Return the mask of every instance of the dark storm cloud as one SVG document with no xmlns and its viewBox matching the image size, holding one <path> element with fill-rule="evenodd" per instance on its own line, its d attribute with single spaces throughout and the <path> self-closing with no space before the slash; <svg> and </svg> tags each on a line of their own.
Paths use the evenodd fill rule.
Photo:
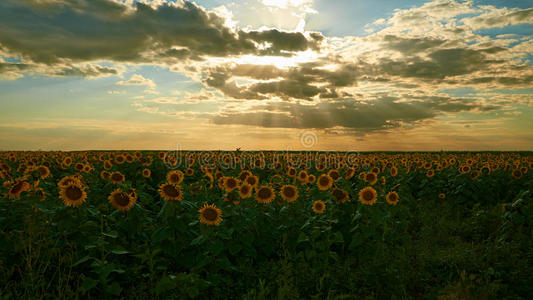
<svg viewBox="0 0 533 300">
<path fill-rule="evenodd" d="M 367 65 L 367 69 L 370 74 L 385 74 L 407 78 L 416 78 L 432 80 L 461 75 L 467 75 L 481 70 L 485 70 L 495 65 L 501 64 L 505 61 L 488 59 L 485 54 L 488 51 L 496 51 L 493 48 L 480 50 L 461 48 L 452 48 L 450 49 L 441 49 L 430 52 L 427 56 L 429 58 L 423 58 L 418 56 L 396 60 L 388 59 L 382 59 L 379 64 L 371 65 Z M 497 49 L 497 51 L 505 51 Z"/>
<path fill-rule="evenodd" d="M 425 51 L 428 49 L 436 47 L 442 45 L 447 41 L 438 39 L 430 38 L 405 38 L 392 35 L 387 35 L 383 37 L 384 47 L 387 48 L 398 51 L 407 55 L 410 55 Z"/>
<path fill-rule="evenodd" d="M 455 113 L 465 111 L 488 111 L 500 108 L 493 105 L 485 106 L 470 98 L 463 98 L 455 99 L 447 97 L 411 97 L 411 101 L 399 101 L 401 98 L 382 95 L 376 100 L 365 102 L 349 98 L 319 103 L 315 105 L 304 105 L 292 102 L 274 103 L 266 105 L 257 105 L 252 107 L 246 112 L 235 111 L 224 112 L 209 118 L 215 124 L 232 124 L 279 128 L 300 128 L 317 129 L 342 128 L 363 134 L 379 130 L 383 130 L 398 127 L 403 123 L 413 123 L 433 118 L 442 113 Z"/>
<path fill-rule="evenodd" d="M 321 61 L 316 63 L 304 63 L 297 66 L 284 70 L 269 65 L 263 66 L 246 65 L 226 66 L 220 66 L 206 70 L 207 75 L 203 82 L 210 87 L 216 88 L 227 96 L 239 99 L 267 99 L 271 97 L 279 97 L 283 99 L 287 99 L 291 98 L 308 100 L 317 95 L 322 98 L 336 98 L 340 96 L 336 89 L 340 87 L 352 86 L 356 84 L 357 74 L 358 70 L 354 64 L 345 64 L 334 70 L 323 69 L 324 63 Z M 234 77 L 247 77 L 253 79 L 266 80 L 262 82 L 253 83 L 249 85 L 238 86 L 232 79 Z"/>
<path fill-rule="evenodd" d="M 12 52 L 19 53 L 35 62 L 55 64 L 65 59 L 75 62 L 96 60 L 135 61 L 150 62 L 160 55 L 182 59 L 193 56 L 197 59 L 201 56 L 225 56 L 242 54 L 271 55 L 289 55 L 293 52 L 317 48 L 322 38 L 320 34 L 305 35 L 301 33 L 287 32 L 274 29 L 258 31 L 233 30 L 225 25 L 226 19 L 191 2 L 185 1 L 179 4 L 165 4 L 155 7 L 137 2 L 133 8 L 110 0 L 100 0 L 82 1 L 74 0 L 52 1 L 25 1 L 5 0 L 0 2 L 0 44 Z M 269 43 L 270 47 L 258 47 L 264 43 Z"/>
</svg>

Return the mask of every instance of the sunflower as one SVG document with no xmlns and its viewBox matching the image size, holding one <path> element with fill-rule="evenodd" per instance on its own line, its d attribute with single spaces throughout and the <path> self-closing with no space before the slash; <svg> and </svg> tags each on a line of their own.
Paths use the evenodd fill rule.
<svg viewBox="0 0 533 300">
<path fill-rule="evenodd" d="M 253 187 L 257 187 L 259 180 L 259 179 L 255 174 L 254 176 L 253 174 L 246 177 L 245 182 L 252 186 Z"/>
<path fill-rule="evenodd" d="M 355 174 L 355 168 L 348 168 L 350 169 L 346 170 L 345 175 L 344 174 L 345 179 L 351 179 Z"/>
<path fill-rule="evenodd" d="M 441 199 L 445 199 L 446 198 L 446 194 L 445 193 L 441 193 L 437 196 Z"/>
<path fill-rule="evenodd" d="M 116 172 L 112 172 L 109 177 L 112 183 L 117 184 L 123 183 L 125 181 L 125 177 L 121 172 L 117 171 Z"/>
<path fill-rule="evenodd" d="M 285 185 L 280 189 L 281 196 L 285 201 L 290 202 L 296 201 L 296 200 L 298 197 L 298 189 L 293 185 Z"/>
<path fill-rule="evenodd" d="M 125 157 L 121 154 L 117 155 L 115 158 L 115 162 L 119 164 L 123 164 L 125 161 Z"/>
<path fill-rule="evenodd" d="M 307 182 L 310 183 L 314 183 L 316 180 L 316 176 L 312 174 L 310 174 L 307 179 Z"/>
<path fill-rule="evenodd" d="M 287 175 L 290 177 L 295 177 L 297 173 L 297 170 L 291 167 L 290 166 L 287 170 Z"/>
<path fill-rule="evenodd" d="M 238 189 L 238 193 L 241 198 L 244 199 L 251 197 L 253 187 L 247 183 L 245 181 Z"/>
<path fill-rule="evenodd" d="M 207 225 L 214 225 L 218 226 L 221 223 L 222 219 L 222 211 L 213 204 L 209 205 L 208 204 L 204 204 L 204 206 L 198 211 L 199 213 L 199 219 L 201 223 L 203 223 Z"/>
<path fill-rule="evenodd" d="M 113 163 L 111 161 L 107 160 L 106 160 L 103 165 L 104 169 L 109 170 L 110 170 L 113 165 Z"/>
<path fill-rule="evenodd" d="M 39 171 L 40 175 L 40 178 L 43 179 L 47 178 L 51 173 L 48 167 L 44 165 L 42 165 L 35 168 Z"/>
<path fill-rule="evenodd" d="M 308 174 L 306 170 L 302 170 L 298 173 L 297 177 L 297 181 L 298 180 L 303 183 L 306 183 L 307 182 Z"/>
<path fill-rule="evenodd" d="M 512 177 L 516 179 L 520 179 L 522 177 L 522 173 L 521 170 L 517 169 L 515 169 L 514 171 L 513 169 L 512 176 Z"/>
<path fill-rule="evenodd" d="M 330 176 L 326 174 L 321 174 L 317 180 L 317 185 L 319 189 L 324 191 L 329 189 L 331 188 L 333 184 L 333 180 Z"/>
<path fill-rule="evenodd" d="M 175 184 L 179 184 L 183 181 L 184 177 L 184 175 L 182 171 L 178 170 L 172 170 L 174 171 L 169 171 L 166 176 L 167 181 L 170 183 Z"/>
<path fill-rule="evenodd" d="M 66 166 L 70 166 L 72 164 L 73 160 L 70 156 L 65 157 L 62 161 L 62 164 Z"/>
<path fill-rule="evenodd" d="M 100 177 L 104 180 L 109 180 L 110 174 L 108 171 L 104 170 L 103 169 L 100 173 Z"/>
<path fill-rule="evenodd" d="M 64 202 L 66 206 L 71 206 L 75 207 L 79 206 L 85 202 L 87 195 L 82 185 L 78 182 L 72 182 L 65 186 L 61 187 L 60 192 L 60 197 Z"/>
<path fill-rule="evenodd" d="M 470 174 L 471 178 L 475 180 L 476 179 L 480 176 L 480 172 L 477 170 L 473 170 Z"/>
<path fill-rule="evenodd" d="M 192 168 L 188 168 L 185 173 L 186 173 L 187 176 L 190 176 L 194 175 L 194 170 Z"/>
<path fill-rule="evenodd" d="M 177 184 L 169 183 L 164 183 L 159 186 L 159 187 L 158 191 L 161 197 L 165 200 L 181 201 L 182 199 L 182 193 L 181 189 Z"/>
<path fill-rule="evenodd" d="M 250 171 L 248 170 L 242 170 L 239 175 L 239 177 L 238 175 L 239 180 L 244 181 L 245 181 L 245 180 L 248 176 L 252 175 Z"/>
<path fill-rule="evenodd" d="M 145 178 L 149 178 L 151 175 L 151 170 L 147 168 L 145 168 L 144 170 L 143 168 L 142 175 Z"/>
<path fill-rule="evenodd" d="M 335 188 L 331 191 L 331 195 L 335 198 L 337 202 L 344 203 L 349 199 L 349 196 L 347 192 L 339 188 Z"/>
<path fill-rule="evenodd" d="M 433 169 L 429 169 L 428 171 L 427 169 L 426 175 L 428 178 L 432 178 L 433 177 L 435 173 Z"/>
<path fill-rule="evenodd" d="M 61 189 L 61 187 L 65 187 L 72 183 L 77 182 L 79 182 L 79 179 L 74 176 L 65 176 L 67 177 L 63 177 L 58 183 L 58 185 Z"/>
<path fill-rule="evenodd" d="M 235 178 L 231 177 L 225 177 L 223 185 L 225 190 L 227 194 L 228 193 L 235 189 L 238 185 L 238 181 Z"/>
<path fill-rule="evenodd" d="M 326 207 L 325 203 L 321 200 L 318 200 L 314 202 L 312 208 L 313 211 L 318 214 L 322 214 L 325 211 Z"/>
<path fill-rule="evenodd" d="M 377 200 L 377 194 L 376 190 L 369 186 L 370 187 L 365 187 L 364 189 L 360 190 L 359 195 L 359 199 L 362 204 L 369 205 L 373 205 Z"/>
<path fill-rule="evenodd" d="M 333 169 L 329 171 L 328 170 L 328 175 L 334 180 L 332 181 L 336 181 L 339 177 L 340 179 L 340 174 L 337 169 Z"/>
<path fill-rule="evenodd" d="M 21 181 L 19 181 L 12 185 L 8 192 L 8 197 L 11 199 L 16 199 L 20 198 L 21 193 L 26 191 L 30 190 L 31 186 L 29 183 L 23 180 Z"/>
<path fill-rule="evenodd" d="M 376 183 L 378 179 L 377 177 L 377 173 L 371 172 L 365 174 L 364 180 L 371 185 L 375 184 Z"/>
<path fill-rule="evenodd" d="M 129 193 L 121 190 L 121 189 L 117 189 L 111 193 L 108 198 L 109 202 L 118 210 L 123 211 L 127 211 L 131 209 L 136 200 L 136 197 L 134 197 Z"/>
<path fill-rule="evenodd" d="M 399 200 L 399 196 L 397 192 L 393 191 L 391 192 L 390 192 L 386 195 L 386 199 L 387 203 L 391 205 L 395 205 L 397 204 Z"/>
<path fill-rule="evenodd" d="M 38 197 L 41 202 L 45 200 L 46 199 L 46 195 L 45 191 L 41 188 L 38 188 L 34 190 L 33 193 Z"/>
<path fill-rule="evenodd" d="M 392 166 L 390 170 L 390 175 L 393 177 L 397 176 L 398 172 L 398 169 L 394 166 Z"/>
<path fill-rule="evenodd" d="M 274 200 L 275 196 L 274 190 L 269 186 L 262 186 L 257 189 L 255 194 L 255 198 L 259 203 L 263 203 L 264 204 L 272 202 Z"/>
</svg>

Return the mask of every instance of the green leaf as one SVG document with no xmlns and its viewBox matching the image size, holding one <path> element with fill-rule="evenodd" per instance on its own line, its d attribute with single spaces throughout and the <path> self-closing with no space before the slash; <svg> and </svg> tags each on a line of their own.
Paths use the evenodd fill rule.
<svg viewBox="0 0 533 300">
<path fill-rule="evenodd" d="M 173 233 L 173 232 L 170 228 L 166 227 L 159 229 L 153 233 L 152 238 L 153 243 L 157 243 L 169 238 Z"/>
<path fill-rule="evenodd" d="M 309 242 L 309 238 L 308 237 L 305 233 L 301 232 L 298 237 L 297 239 L 297 243 Z"/>
<path fill-rule="evenodd" d="M 72 265 L 74 267 L 87 261 L 91 259 L 93 259 L 93 258 L 89 256 L 86 256 L 82 258 L 76 262 Z"/>
<path fill-rule="evenodd" d="M 111 238 L 116 238 L 118 237 L 118 233 L 116 231 L 112 231 L 108 233 L 103 233 L 103 235 Z"/>
<path fill-rule="evenodd" d="M 111 253 L 119 255 L 126 254 L 130 253 L 130 252 L 126 250 L 115 249 L 111 251 Z"/>
<path fill-rule="evenodd" d="M 95 287 L 98 283 L 98 281 L 91 278 L 90 277 L 86 277 L 83 281 L 81 285 L 82 288 L 84 292 L 86 292 L 90 290 Z"/>
<path fill-rule="evenodd" d="M 199 236 L 193 240 L 192 240 L 190 244 L 191 246 L 200 245 L 206 241 L 207 241 L 207 238 L 205 236 L 201 235 Z"/>
</svg>

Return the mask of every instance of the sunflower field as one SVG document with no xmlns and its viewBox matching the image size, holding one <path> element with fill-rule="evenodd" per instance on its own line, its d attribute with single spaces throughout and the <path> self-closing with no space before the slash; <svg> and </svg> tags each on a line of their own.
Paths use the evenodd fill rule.
<svg viewBox="0 0 533 300">
<path fill-rule="evenodd" d="M 84 152 L 0 152 L 0 299 L 325 299 L 531 299 L 533 291 L 533 154 L 525 152 L 427 152 L 409 153 L 182 151 L 88 151 Z"/>
</svg>

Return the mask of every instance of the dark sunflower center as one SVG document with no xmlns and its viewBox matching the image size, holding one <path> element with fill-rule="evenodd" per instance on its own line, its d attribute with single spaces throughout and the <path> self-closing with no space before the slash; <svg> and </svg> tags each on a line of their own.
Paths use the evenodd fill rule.
<svg viewBox="0 0 533 300">
<path fill-rule="evenodd" d="M 372 192 L 370 191 L 365 191 L 363 194 L 363 199 L 367 201 L 371 201 L 372 200 L 374 196 Z"/>
<path fill-rule="evenodd" d="M 177 197 L 181 194 L 180 193 L 173 185 L 165 185 L 163 188 L 164 193 L 169 196 L 172 197 Z"/>
<path fill-rule="evenodd" d="M 202 214 L 203 214 L 203 217 L 209 221 L 215 221 L 217 218 L 218 214 L 216 210 L 212 208 L 208 208 L 204 210 Z"/>
<path fill-rule="evenodd" d="M 68 186 L 65 191 L 65 195 L 66 195 L 68 199 L 75 200 L 79 200 L 82 196 L 83 195 L 82 191 L 79 187 L 75 186 Z"/>
<path fill-rule="evenodd" d="M 255 185 L 256 184 L 256 180 L 255 177 L 248 177 L 246 181 L 251 185 Z"/>
<path fill-rule="evenodd" d="M 120 193 L 115 195 L 114 197 L 115 203 L 116 203 L 120 206 L 127 206 L 130 202 L 130 198 L 126 193 L 122 192 Z"/>
<path fill-rule="evenodd" d="M 121 181 L 123 180 L 123 176 L 121 174 L 115 173 L 113 175 L 112 173 L 111 179 L 115 181 Z"/>
<path fill-rule="evenodd" d="M 315 209 L 320 210 L 322 210 L 323 206 L 322 203 L 318 202 L 320 203 L 315 203 Z"/>
<path fill-rule="evenodd" d="M 241 191 L 243 194 L 247 194 L 249 191 L 249 187 L 246 185 L 245 185 L 241 187 Z"/>
<path fill-rule="evenodd" d="M 179 175 L 175 174 L 173 174 L 170 176 L 171 182 L 178 182 L 180 178 Z"/>
<path fill-rule="evenodd" d="M 258 193 L 258 196 L 263 199 L 266 199 L 270 197 L 271 196 L 271 192 L 270 189 L 266 188 L 261 188 Z"/>
<path fill-rule="evenodd" d="M 290 198 L 294 196 L 295 196 L 295 192 L 294 188 L 290 187 L 285 187 L 283 191 L 283 192 L 286 196 Z"/>
<path fill-rule="evenodd" d="M 343 191 L 339 189 L 335 189 L 333 192 L 333 196 L 338 200 L 342 200 L 344 197 L 344 193 Z"/>
<path fill-rule="evenodd" d="M 42 176 L 46 175 L 47 174 L 47 170 L 43 167 L 41 167 L 38 169 Z"/>
<path fill-rule="evenodd" d="M 331 177 L 335 180 L 338 179 L 339 175 L 338 172 L 331 172 L 330 177 Z"/>
<path fill-rule="evenodd" d="M 329 179 L 326 177 L 321 177 L 319 181 L 319 184 L 322 186 L 327 186 L 329 183 Z"/>
<path fill-rule="evenodd" d="M 19 192 L 22 188 L 24 184 L 24 182 L 19 182 L 14 185 L 13 185 L 11 189 L 11 193 L 15 194 Z"/>
<path fill-rule="evenodd" d="M 375 177 L 374 173 L 370 173 L 366 175 L 366 180 L 368 181 L 372 181 L 376 178 Z"/>
<path fill-rule="evenodd" d="M 304 179 L 308 176 L 304 173 L 301 173 L 300 176 L 300 178 Z"/>
<path fill-rule="evenodd" d="M 236 181 L 234 179 L 230 178 L 231 179 L 226 180 L 226 183 L 227 187 L 232 188 L 234 188 L 236 185 Z"/>
<path fill-rule="evenodd" d="M 391 194 L 389 197 L 390 201 L 394 202 L 398 199 L 397 198 L 396 194 Z"/>
</svg>

